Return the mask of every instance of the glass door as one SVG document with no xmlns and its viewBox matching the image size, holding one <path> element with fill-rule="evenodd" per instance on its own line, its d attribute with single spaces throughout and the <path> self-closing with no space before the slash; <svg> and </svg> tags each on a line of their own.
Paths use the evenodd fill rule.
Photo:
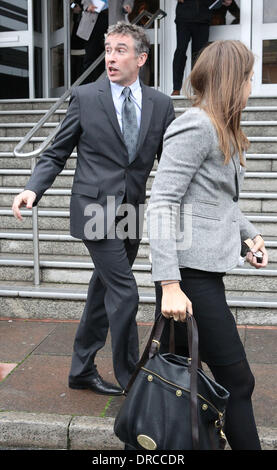
<svg viewBox="0 0 277 470">
<path fill-rule="evenodd" d="M 256 57 L 256 60 L 254 72 L 254 82 L 253 93 L 257 95 L 266 96 L 277 96 L 277 2 L 272 2 L 272 0 L 253 0 L 253 14 L 252 49 Z"/>
<path fill-rule="evenodd" d="M 70 52 L 69 48 L 70 40 L 70 2 L 67 0 L 48 0 L 47 5 L 47 10 L 46 14 L 48 19 L 47 23 L 48 27 L 48 61 L 47 66 L 48 70 L 46 72 L 48 76 L 49 89 L 48 93 L 49 97 L 57 97 L 62 95 L 69 86 L 70 62 Z"/>
<path fill-rule="evenodd" d="M 32 46 L 32 26 L 30 18 L 31 4 L 31 0 L 10 0 L 0 1 L 0 99 L 9 99 L 28 98 L 33 96 L 33 77 L 30 71 L 30 58 L 29 53 Z"/>
</svg>

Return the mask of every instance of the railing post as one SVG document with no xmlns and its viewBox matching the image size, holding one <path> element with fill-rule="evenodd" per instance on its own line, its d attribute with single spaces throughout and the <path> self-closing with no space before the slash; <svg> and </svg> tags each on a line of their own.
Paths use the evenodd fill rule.
<svg viewBox="0 0 277 470">
<path fill-rule="evenodd" d="M 158 32 L 158 18 L 156 18 L 154 22 L 154 88 L 157 89 L 158 89 L 158 82 L 159 78 L 158 73 Z"/>
<path fill-rule="evenodd" d="M 34 285 L 36 286 L 40 285 L 40 270 L 39 249 L 39 238 L 38 217 L 38 206 L 36 206 L 32 208 L 32 220 L 33 242 L 33 257 L 34 267 L 33 265 L 34 271 Z M 32 157 L 31 162 L 31 172 L 33 173 L 34 169 L 36 165 L 36 157 Z"/>
</svg>

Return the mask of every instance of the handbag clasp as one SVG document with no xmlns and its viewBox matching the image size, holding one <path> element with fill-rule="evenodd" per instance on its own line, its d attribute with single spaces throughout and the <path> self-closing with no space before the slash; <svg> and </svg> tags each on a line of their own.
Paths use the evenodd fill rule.
<svg viewBox="0 0 277 470">
<path fill-rule="evenodd" d="M 160 342 L 157 340 L 153 339 L 152 342 L 156 344 L 157 344 L 158 351 L 160 348 Z"/>
</svg>

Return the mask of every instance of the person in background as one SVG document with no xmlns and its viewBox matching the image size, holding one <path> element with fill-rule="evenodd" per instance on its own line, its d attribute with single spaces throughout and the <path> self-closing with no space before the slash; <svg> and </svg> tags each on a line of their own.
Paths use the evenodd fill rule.
<svg viewBox="0 0 277 470">
<path fill-rule="evenodd" d="M 209 28 L 212 16 L 212 11 L 208 8 L 215 0 L 178 0 L 176 8 L 176 19 L 175 17 L 177 40 L 177 46 L 174 54 L 173 63 L 173 89 L 172 96 L 176 95 L 180 95 L 180 91 L 182 87 L 184 71 L 187 58 L 186 54 L 189 42 L 192 41 L 192 67 L 200 51 L 207 45 L 209 37 Z M 223 0 L 223 6 L 231 6 L 232 0 Z"/>
<path fill-rule="evenodd" d="M 232 25 L 241 23 L 240 22 L 240 9 L 235 0 L 233 0 L 231 4 L 229 5 L 223 5 L 219 8 L 213 11 L 212 15 L 211 26 L 220 25 L 225 25 L 226 23 L 226 16 L 228 12 L 235 18 L 233 19 L 231 23 Z"/>
<path fill-rule="evenodd" d="M 141 13 L 145 10 L 150 13 L 155 13 L 159 8 L 159 0 L 150 1 L 140 0 L 135 0 L 134 7 L 131 14 L 128 15 L 128 17 L 131 22 Z M 154 75 L 153 70 L 154 66 L 153 62 L 154 58 L 153 49 L 151 46 L 149 53 L 149 58 L 145 65 L 141 69 L 140 73 L 140 77 L 146 85 L 153 86 L 154 84 Z M 142 25 L 140 26 L 145 26 L 149 19 L 147 16 L 143 16 L 137 24 Z M 152 27 L 154 26 L 152 23 Z"/>
<path fill-rule="evenodd" d="M 100 13 L 96 13 L 96 7 L 93 3 L 93 0 L 82 0 L 83 10 L 83 14 L 76 34 L 87 41 L 85 49 L 85 55 L 83 63 L 83 72 L 104 52 L 104 36 L 108 28 L 108 25 L 114 24 L 118 21 L 125 19 L 125 15 L 131 13 L 134 1 L 135 0 L 103 0 L 105 3 L 104 7 Z M 104 59 L 91 73 L 85 80 L 83 83 L 89 83 L 98 79 L 105 70 Z"/>
<path fill-rule="evenodd" d="M 230 394 L 226 410 L 225 433 L 232 450 L 261 450 L 254 417 L 251 398 L 255 383 L 236 324 L 235 319 L 227 303 L 223 278 L 226 273 L 237 266 L 243 240 L 252 239 L 253 245 L 246 258 L 255 269 L 267 267 L 268 256 L 263 239 L 258 230 L 241 211 L 239 205 L 239 194 L 242 187 L 246 167 L 245 154 L 250 144 L 241 127 L 241 115 L 250 94 L 254 63 L 254 55 L 241 41 L 214 41 L 203 50 L 196 62 L 190 76 L 192 106 L 169 126 L 164 137 L 163 151 L 153 185 L 147 213 L 148 229 L 152 262 L 152 280 L 157 284 L 157 313 L 161 313 L 167 318 L 174 318 L 175 332 L 179 332 L 179 338 L 185 338 L 186 312 L 193 314 L 198 326 L 200 358 L 209 367 L 216 381 L 227 389 Z M 166 347 L 165 338 L 161 338 L 161 350 Z M 258 250 L 262 252 L 262 260 L 257 260 Z M 163 231 L 171 227 L 171 233 Z"/>
<path fill-rule="evenodd" d="M 76 32 L 77 32 L 82 15 L 82 4 L 81 0 L 77 0 L 74 2 L 70 2 L 72 17 L 72 24 L 71 39 L 70 43 L 71 47 L 71 84 L 73 84 L 81 74 L 83 69 L 83 62 L 85 53 L 85 49 L 86 41 L 83 39 L 77 36 Z"/>
</svg>

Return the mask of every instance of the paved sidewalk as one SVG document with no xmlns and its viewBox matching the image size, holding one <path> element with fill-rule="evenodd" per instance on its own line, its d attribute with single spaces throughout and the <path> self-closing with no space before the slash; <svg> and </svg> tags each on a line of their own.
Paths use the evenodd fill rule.
<svg viewBox="0 0 277 470">
<path fill-rule="evenodd" d="M 31 449 L 110 450 L 123 449 L 123 444 L 113 435 L 113 422 L 124 397 L 111 397 L 98 395 L 88 390 L 74 390 L 68 388 L 68 373 L 70 366 L 73 341 L 78 324 L 76 321 L 30 320 L 0 318 L 0 449 Z M 277 327 L 262 327 L 244 326 L 239 329 L 256 382 L 256 386 L 253 399 L 256 419 L 264 449 L 277 449 L 277 423 L 276 402 L 277 352 L 276 347 Z M 98 370 L 106 380 L 116 382 L 113 375 L 110 340 L 97 357 Z M 140 348 L 144 348 L 151 328 L 151 324 L 139 324 Z"/>
</svg>

